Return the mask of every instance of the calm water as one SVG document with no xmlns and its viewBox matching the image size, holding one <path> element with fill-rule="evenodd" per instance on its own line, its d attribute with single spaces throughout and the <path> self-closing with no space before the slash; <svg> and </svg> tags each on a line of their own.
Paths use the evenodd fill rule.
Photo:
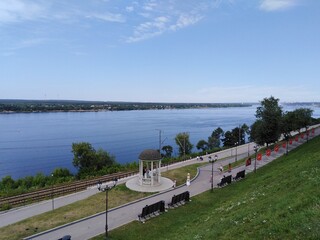
<svg viewBox="0 0 320 240">
<path fill-rule="evenodd" d="M 95 149 L 101 148 L 115 156 L 117 161 L 121 163 L 136 161 L 141 151 L 148 148 L 159 149 L 159 130 L 161 130 L 162 145 L 170 145 L 174 147 L 174 153 L 177 154 L 178 148 L 174 141 L 175 136 L 180 132 L 189 132 L 191 141 L 195 146 L 200 139 L 206 140 L 215 128 L 220 127 L 225 131 L 232 129 L 243 123 L 250 125 L 255 121 L 256 106 L 242 108 L 200 109 L 174 110 L 123 111 L 119 112 L 51 113 L 0 114 L 0 178 L 10 175 L 15 178 L 31 175 L 41 172 L 45 174 L 51 173 L 54 168 L 61 167 L 69 168 L 73 173 L 72 158 L 71 147 L 72 143 L 85 141 L 91 143 Z M 320 108 L 314 110 L 314 117 L 320 117 Z"/>
</svg>

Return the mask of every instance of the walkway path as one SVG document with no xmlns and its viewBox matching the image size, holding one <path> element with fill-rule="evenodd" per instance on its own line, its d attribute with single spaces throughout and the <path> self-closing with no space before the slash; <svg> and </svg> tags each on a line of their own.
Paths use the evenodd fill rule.
<svg viewBox="0 0 320 240">
<path fill-rule="evenodd" d="M 211 164 L 209 164 L 199 169 L 199 175 L 194 179 L 189 187 L 185 185 L 159 193 L 150 197 L 146 198 L 112 209 L 108 211 L 108 222 L 109 230 L 113 229 L 128 223 L 137 219 L 138 214 L 140 214 L 142 209 L 145 205 L 150 205 L 163 199 L 168 204 L 171 200 L 172 196 L 186 191 L 190 192 L 191 197 L 201 193 L 210 189 L 211 185 L 210 181 L 211 175 Z M 31 236 L 24 239 L 57 239 L 65 235 L 72 235 L 72 240 L 83 239 L 89 239 L 104 232 L 105 224 L 105 212 L 103 212 L 78 221 L 61 226 L 36 235 Z M 224 159 L 214 164 L 213 186 L 216 187 L 221 178 L 221 174 L 217 170 L 220 164 L 226 165 L 231 162 L 235 162 L 235 156 L 229 151 L 218 152 L 219 159 Z M 285 149 L 281 148 L 277 153 L 273 152 L 269 157 L 263 156 L 262 160 L 257 162 L 257 169 L 272 161 L 285 153 Z M 253 144 L 244 145 L 248 150 L 244 151 L 239 146 L 237 155 L 238 159 L 248 156 L 248 152 L 252 153 Z M 254 170 L 254 160 L 250 167 L 241 166 L 232 170 L 231 174 L 235 176 L 238 171 L 245 169 L 247 173 Z M 305 142 L 306 141 L 300 139 L 299 142 L 295 142 L 289 146 L 289 151 Z M 193 159 L 180 164 L 180 165 L 193 164 L 198 160 Z M 208 161 L 208 155 L 204 160 Z"/>
</svg>

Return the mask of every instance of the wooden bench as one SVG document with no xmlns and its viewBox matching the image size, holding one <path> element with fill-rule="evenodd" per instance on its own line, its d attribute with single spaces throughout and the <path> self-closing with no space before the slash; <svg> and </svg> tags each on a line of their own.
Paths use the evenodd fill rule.
<svg viewBox="0 0 320 240">
<path fill-rule="evenodd" d="M 232 180 L 232 175 L 228 175 L 230 176 L 224 176 L 221 180 L 221 182 L 217 184 L 219 187 L 222 187 L 228 184 L 231 184 Z"/>
<path fill-rule="evenodd" d="M 236 180 L 240 180 L 244 178 L 245 178 L 245 170 L 241 170 L 243 171 L 239 171 L 233 179 L 233 180 L 238 181 Z"/>
<path fill-rule="evenodd" d="M 174 207 L 179 206 L 185 204 L 185 203 L 190 201 L 190 192 L 188 191 L 186 191 L 180 194 L 176 195 L 175 194 L 172 198 L 171 203 L 168 204 L 168 207 Z"/>
<path fill-rule="evenodd" d="M 139 219 L 139 221 L 144 223 L 146 220 L 151 218 L 152 217 L 157 216 L 163 212 L 165 212 L 165 203 L 164 201 L 160 201 L 151 205 L 147 205 L 142 209 L 142 213 L 138 215 Z"/>
</svg>

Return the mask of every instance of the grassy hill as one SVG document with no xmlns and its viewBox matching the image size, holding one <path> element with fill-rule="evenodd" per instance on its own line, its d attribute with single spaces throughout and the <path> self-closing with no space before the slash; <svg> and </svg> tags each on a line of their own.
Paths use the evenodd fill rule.
<svg viewBox="0 0 320 240">
<path fill-rule="evenodd" d="M 180 239 L 191 239 L 195 240 L 202 239 L 320 239 L 320 138 L 318 137 L 289 153 L 288 157 L 284 156 L 274 161 L 263 168 L 258 170 L 256 174 L 247 174 L 246 179 L 221 189 L 217 189 L 212 192 L 208 191 L 200 195 L 193 197 L 191 202 L 184 206 L 172 210 L 143 224 L 138 222 L 134 222 L 110 232 L 111 239 Z M 103 239 L 102 235 L 94 239 Z"/>
</svg>

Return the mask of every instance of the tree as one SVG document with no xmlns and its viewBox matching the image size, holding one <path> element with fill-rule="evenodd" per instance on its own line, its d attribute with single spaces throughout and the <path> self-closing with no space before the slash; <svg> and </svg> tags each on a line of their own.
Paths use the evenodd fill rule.
<svg viewBox="0 0 320 240">
<path fill-rule="evenodd" d="M 306 108 L 299 108 L 293 111 L 294 117 L 294 122 L 296 125 L 296 130 L 300 132 L 300 129 L 303 128 L 307 131 L 312 122 L 312 116 L 313 110 Z"/>
<path fill-rule="evenodd" d="M 235 137 L 232 131 L 227 131 L 226 133 L 225 131 L 224 138 L 222 140 L 224 148 L 225 147 L 231 147 L 235 145 L 237 137 L 236 139 L 236 135 Z"/>
<path fill-rule="evenodd" d="M 243 144 L 245 143 L 245 134 L 248 134 L 249 132 L 249 127 L 245 124 L 243 124 L 243 125 L 232 129 L 231 131 L 228 131 L 224 133 L 224 139 L 222 139 L 223 145 L 226 147 L 232 147 L 236 145 Z"/>
<path fill-rule="evenodd" d="M 180 156 L 185 156 L 186 154 L 190 154 L 193 147 L 189 139 L 189 133 L 185 132 L 184 132 L 176 135 L 175 139 L 176 143 L 179 147 L 179 152 Z"/>
<path fill-rule="evenodd" d="M 252 140 L 256 143 L 260 145 L 264 145 L 266 136 L 267 134 L 267 129 L 266 129 L 262 120 L 257 120 L 252 124 L 251 128 L 251 132 L 250 136 L 251 140 Z"/>
<path fill-rule="evenodd" d="M 204 151 L 208 150 L 208 143 L 204 140 L 199 140 L 199 141 L 196 146 L 196 147 L 198 150 L 202 149 L 200 150 Z"/>
<path fill-rule="evenodd" d="M 173 148 L 172 146 L 168 145 L 162 147 L 162 151 L 166 152 L 165 153 L 165 157 L 166 157 L 170 158 L 172 156 Z"/>
<path fill-rule="evenodd" d="M 264 98 L 261 102 L 261 106 L 257 108 L 256 115 L 257 120 L 251 127 L 251 138 L 257 143 L 261 145 L 265 143 L 268 145 L 277 141 L 281 134 L 281 127 L 282 109 L 279 105 L 279 100 L 272 96 L 269 98 Z"/>
<path fill-rule="evenodd" d="M 289 140 L 292 135 L 291 134 L 295 129 L 295 114 L 292 112 L 285 112 L 282 117 L 281 124 L 281 130 L 283 137 L 286 141 L 287 142 L 286 151 L 286 156 L 288 153 L 288 144 Z"/>
<path fill-rule="evenodd" d="M 109 155 L 110 154 L 104 151 L 105 150 L 100 149 L 97 151 L 93 148 L 91 144 L 86 142 L 82 142 L 80 143 L 73 143 L 72 146 L 72 152 L 74 155 L 73 161 L 73 165 L 77 168 L 78 168 L 78 175 L 95 175 L 97 171 L 98 171 L 105 167 L 111 167 L 115 162 L 115 161 L 114 157 Z"/>
<path fill-rule="evenodd" d="M 4 189 L 8 191 L 9 190 L 14 188 L 15 182 L 12 178 L 11 176 L 5 176 L 4 178 L 3 176 L 1 183 L 0 181 L 0 185 L 1 189 Z"/>
<path fill-rule="evenodd" d="M 208 139 L 208 147 L 209 149 L 218 148 L 220 147 L 221 139 L 222 136 L 224 136 L 224 131 L 219 127 L 217 128 L 213 131 L 211 135 Z"/>
</svg>

